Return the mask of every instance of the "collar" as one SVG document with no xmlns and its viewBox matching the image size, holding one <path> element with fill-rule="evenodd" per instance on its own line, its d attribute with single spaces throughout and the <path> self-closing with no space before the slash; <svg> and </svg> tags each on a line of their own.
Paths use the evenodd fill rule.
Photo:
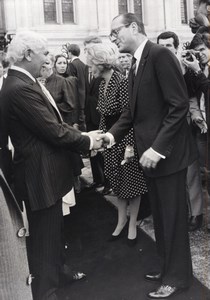
<svg viewBox="0 0 210 300">
<path fill-rule="evenodd" d="M 1 90 L 3 83 L 3 77 L 4 76 L 0 77 L 0 90 Z"/>
<path fill-rule="evenodd" d="M 135 59 L 136 57 L 136 61 L 137 69 L 138 69 L 139 62 L 140 62 L 143 51 L 146 44 L 148 40 L 146 37 L 145 39 L 140 45 L 135 52 L 133 56 L 134 56 Z"/>
<path fill-rule="evenodd" d="M 24 73 L 26 75 L 35 82 L 36 82 L 35 78 L 26 70 L 20 67 L 14 65 L 10 67 L 10 69 L 18 71 Z"/>
<path fill-rule="evenodd" d="M 72 63 L 75 59 L 79 59 L 79 57 L 73 57 L 71 60 Z"/>
</svg>

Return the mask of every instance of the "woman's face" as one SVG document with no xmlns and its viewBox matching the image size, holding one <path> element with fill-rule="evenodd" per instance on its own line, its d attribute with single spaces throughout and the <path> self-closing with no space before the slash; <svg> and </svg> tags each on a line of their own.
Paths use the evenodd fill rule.
<svg viewBox="0 0 210 300">
<path fill-rule="evenodd" d="M 55 68 L 58 73 L 60 74 L 64 74 L 66 72 L 67 66 L 67 62 L 66 58 L 62 57 L 59 57 L 56 62 L 55 64 Z"/>
<path fill-rule="evenodd" d="M 92 74 L 95 78 L 102 77 L 103 77 L 103 71 L 104 69 L 102 65 L 97 65 L 93 63 L 90 64 L 90 69 L 92 73 Z"/>
</svg>

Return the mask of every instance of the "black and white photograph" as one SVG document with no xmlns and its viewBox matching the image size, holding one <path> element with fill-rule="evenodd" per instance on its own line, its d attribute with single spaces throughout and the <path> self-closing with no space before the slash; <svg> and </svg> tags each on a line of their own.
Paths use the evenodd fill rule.
<svg viewBox="0 0 210 300">
<path fill-rule="evenodd" d="M 210 0 L 0 0 L 0 300 L 144 300 L 157 299 L 186 300 L 210 300 L 210 72 Z"/>
</svg>

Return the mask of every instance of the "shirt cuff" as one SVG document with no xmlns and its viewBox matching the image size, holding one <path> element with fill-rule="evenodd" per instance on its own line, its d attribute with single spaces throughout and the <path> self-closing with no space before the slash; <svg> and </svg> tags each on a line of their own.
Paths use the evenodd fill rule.
<svg viewBox="0 0 210 300">
<path fill-rule="evenodd" d="M 107 148 L 111 148 L 115 143 L 115 141 L 114 137 L 110 132 L 106 132 L 106 135 L 109 139 L 109 145 L 108 143 Z"/>
<path fill-rule="evenodd" d="M 89 137 L 88 135 L 86 132 L 82 132 L 81 135 L 82 135 L 88 136 L 90 139 L 90 143 L 89 150 L 92 150 L 94 142 L 93 143 L 93 139 L 90 135 Z"/>
<path fill-rule="evenodd" d="M 152 148 L 150 147 L 151 150 L 159 156 L 164 159 L 167 157 L 157 152 Z"/>
</svg>

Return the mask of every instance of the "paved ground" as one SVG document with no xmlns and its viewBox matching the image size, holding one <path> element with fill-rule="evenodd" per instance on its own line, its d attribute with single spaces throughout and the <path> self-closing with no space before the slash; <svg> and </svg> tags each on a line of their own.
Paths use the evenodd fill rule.
<svg viewBox="0 0 210 300">
<path fill-rule="evenodd" d="M 210 289 L 210 233 L 207 232 L 204 227 L 200 230 L 190 233 L 190 239 L 192 259 L 193 264 L 194 276 L 203 284 Z M 146 218 L 145 222 L 141 225 L 141 229 L 147 234 L 154 240 L 154 235 L 152 218 L 151 217 L 147 219 Z M 84 167 L 82 175 L 90 184 L 92 181 L 92 175 L 90 166 L 89 159 L 84 159 L 85 169 Z M 210 199 L 205 195 L 205 210 L 209 217 L 210 214 Z M 113 195 L 110 195 L 105 198 L 112 203 L 117 208 L 117 198 Z M 197 299 L 200 300 L 202 299 Z"/>
</svg>

